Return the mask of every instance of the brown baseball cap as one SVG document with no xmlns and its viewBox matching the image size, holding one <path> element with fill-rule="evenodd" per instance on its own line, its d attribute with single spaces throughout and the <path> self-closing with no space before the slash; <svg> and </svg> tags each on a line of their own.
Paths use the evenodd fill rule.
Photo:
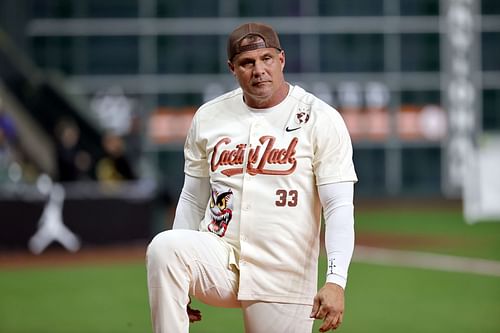
<svg viewBox="0 0 500 333">
<path fill-rule="evenodd" d="M 243 24 L 238 27 L 229 35 L 227 49 L 228 59 L 231 61 L 238 54 L 247 51 L 263 48 L 274 48 L 281 50 L 280 42 L 277 34 L 271 26 L 261 23 L 252 22 Z M 241 46 L 241 41 L 249 35 L 257 35 L 264 41 Z"/>
</svg>

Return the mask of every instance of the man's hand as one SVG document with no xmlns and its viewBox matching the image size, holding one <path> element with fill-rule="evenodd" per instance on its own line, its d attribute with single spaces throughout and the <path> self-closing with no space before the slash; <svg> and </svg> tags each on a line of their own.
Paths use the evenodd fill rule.
<svg viewBox="0 0 500 333">
<path fill-rule="evenodd" d="M 187 312 L 189 319 L 190 323 L 201 321 L 202 318 L 200 310 L 194 309 L 190 307 L 191 300 L 190 300 L 188 305 L 187 306 Z"/>
<path fill-rule="evenodd" d="M 342 323 L 344 310 L 344 292 L 343 288 L 336 284 L 332 283 L 326 283 L 318 292 L 314 299 L 312 311 L 310 317 L 317 319 L 324 319 L 323 324 L 318 331 L 322 332 L 326 332 L 331 329 L 337 329 L 340 325 Z"/>
</svg>

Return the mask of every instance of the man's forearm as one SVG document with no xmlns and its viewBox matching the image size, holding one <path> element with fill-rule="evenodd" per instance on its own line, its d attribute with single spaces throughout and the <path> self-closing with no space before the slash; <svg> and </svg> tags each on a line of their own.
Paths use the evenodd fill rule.
<svg viewBox="0 0 500 333">
<path fill-rule="evenodd" d="M 326 282 L 331 282 L 339 285 L 344 289 L 346 285 L 349 265 L 351 260 L 354 248 L 354 227 L 353 182 L 344 182 L 322 185 L 318 187 L 320 198 L 322 203 L 325 220 L 325 245 L 328 261 Z"/>
</svg>

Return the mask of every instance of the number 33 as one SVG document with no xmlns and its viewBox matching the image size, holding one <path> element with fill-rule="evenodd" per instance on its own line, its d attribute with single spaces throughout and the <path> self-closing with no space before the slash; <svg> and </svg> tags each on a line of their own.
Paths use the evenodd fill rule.
<svg viewBox="0 0 500 333">
<path fill-rule="evenodd" d="M 279 189 L 275 191 L 277 196 L 278 196 L 278 200 L 275 201 L 276 206 L 281 207 L 290 206 L 288 207 L 293 207 L 297 206 L 298 200 L 298 191 L 296 190 L 292 190 L 288 191 L 283 189 Z"/>
</svg>

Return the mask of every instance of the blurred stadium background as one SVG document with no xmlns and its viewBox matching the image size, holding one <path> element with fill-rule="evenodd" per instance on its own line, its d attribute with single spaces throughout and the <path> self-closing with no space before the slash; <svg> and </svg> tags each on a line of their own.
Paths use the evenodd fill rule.
<svg viewBox="0 0 500 333">
<path fill-rule="evenodd" d="M 355 164 L 360 181 L 356 187 L 356 206 L 359 211 L 359 245 L 422 251 L 487 259 L 496 273 L 486 276 L 454 275 L 456 286 L 449 294 L 482 285 L 486 288 L 463 302 L 478 304 L 478 316 L 457 326 L 429 325 L 420 330 L 410 322 L 416 318 L 403 316 L 390 324 L 387 315 L 366 314 L 379 305 L 374 301 L 412 276 L 441 285 L 446 278 L 403 268 L 385 270 L 355 261 L 353 279 L 365 288 L 353 287 L 353 303 L 359 302 L 348 321 L 371 320 L 373 326 L 347 326 L 344 331 L 399 332 L 500 332 L 500 321 L 489 316 L 500 311 L 498 270 L 500 235 L 499 223 L 470 223 L 500 221 L 500 139 L 500 2 L 496 0 L 132 0 L 0 0 L 0 273 L 0 295 L 0 324 L 0 332 L 133 332 L 149 330 L 143 263 L 144 246 L 156 232 L 170 227 L 173 208 L 183 180 L 183 141 L 194 111 L 205 101 L 236 86 L 226 63 L 226 36 L 236 25 L 249 20 L 265 21 L 277 28 L 287 57 L 286 71 L 289 82 L 300 84 L 337 108 L 342 113 L 353 139 Z M 83 288 L 75 297 L 91 296 L 94 313 L 84 306 L 68 314 L 57 331 L 48 313 L 32 317 L 42 307 L 51 314 L 71 291 L 75 283 Z M 32 240 L 42 220 L 60 220 L 79 241 L 62 245 Z M 394 291 L 394 312 L 418 298 L 417 281 Z M 420 311 L 429 316 L 462 300 L 443 294 L 427 310 L 420 304 L 410 311 Z M 195 332 L 227 332 L 217 324 L 228 319 L 214 311 L 215 318 Z M 56 260 L 80 263 L 80 270 L 49 269 Z M 123 282 L 123 289 L 103 289 L 99 282 L 111 276 Z M 109 273 L 86 259 L 108 255 Z M 103 309 L 119 308 L 107 323 L 96 304 Z M 118 161 L 120 177 L 107 162 Z M 79 321 L 77 311 L 86 311 L 87 321 Z M 382 289 L 365 287 L 373 278 Z M 231 332 L 242 331 L 237 318 Z M 130 258 L 129 266 L 123 264 L 121 253 Z M 441 314 L 443 320 L 456 319 L 454 315 Z M 61 299 L 47 300 L 58 292 Z M 431 292 L 439 294 L 439 287 L 433 286 Z M 34 288 L 24 290 L 27 281 Z"/>
</svg>

